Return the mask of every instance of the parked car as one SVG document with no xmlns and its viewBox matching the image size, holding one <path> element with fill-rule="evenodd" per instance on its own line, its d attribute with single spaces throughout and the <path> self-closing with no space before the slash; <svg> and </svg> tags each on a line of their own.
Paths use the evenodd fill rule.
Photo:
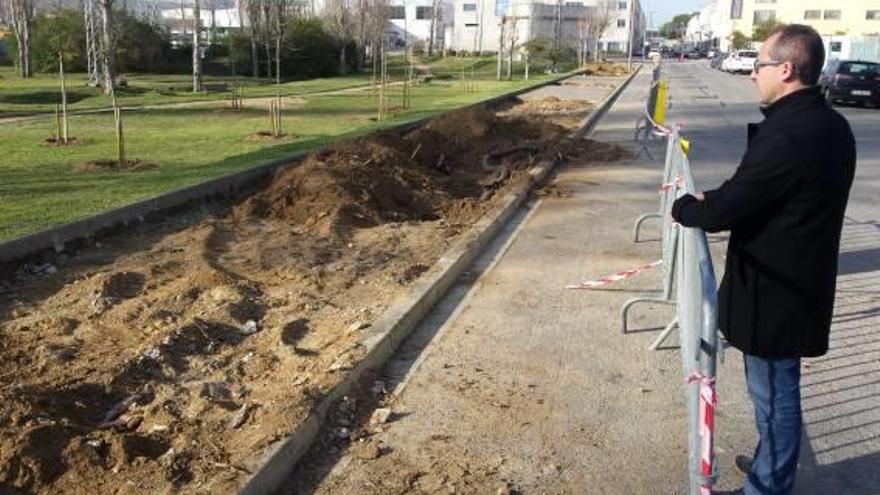
<svg viewBox="0 0 880 495">
<path fill-rule="evenodd" d="M 716 58 L 715 57 L 719 52 L 719 51 L 714 49 L 710 49 L 707 53 L 707 58 L 712 59 Z"/>
<path fill-rule="evenodd" d="M 689 59 L 698 59 L 703 57 L 701 56 L 703 56 L 701 52 L 697 50 L 692 50 L 688 52 L 687 52 L 685 56 Z"/>
<path fill-rule="evenodd" d="M 722 70 L 731 74 L 738 73 L 751 73 L 754 67 L 754 64 L 757 58 L 757 52 L 752 50 L 739 50 L 732 53 L 722 62 Z"/>
<path fill-rule="evenodd" d="M 721 70 L 721 66 L 722 62 L 726 59 L 728 54 L 720 51 L 716 51 L 711 58 L 710 63 L 710 67 L 716 69 Z"/>
<path fill-rule="evenodd" d="M 832 104 L 836 101 L 848 101 L 862 105 L 869 104 L 880 105 L 880 63 L 855 60 L 830 60 L 823 71 L 818 82 L 827 101 Z"/>
</svg>

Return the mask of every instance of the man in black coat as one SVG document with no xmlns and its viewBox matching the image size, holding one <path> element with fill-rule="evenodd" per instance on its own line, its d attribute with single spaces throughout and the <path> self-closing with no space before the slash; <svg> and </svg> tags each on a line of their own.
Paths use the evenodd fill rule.
<svg viewBox="0 0 880 495">
<path fill-rule="evenodd" d="M 825 58 L 821 37 L 809 26 L 789 25 L 777 29 L 762 45 L 751 78 L 757 88 L 765 120 L 749 126 L 748 147 L 734 175 L 717 189 L 678 198 L 671 213 L 680 224 L 712 232 L 730 230 L 725 272 L 718 292 L 719 327 L 730 344 L 743 352 L 747 385 L 755 410 L 756 424 L 760 437 L 753 459 L 739 457 L 736 464 L 749 474 L 743 490 L 746 495 L 789 494 L 794 486 L 802 425 L 800 401 L 800 358 L 819 356 L 827 351 L 835 291 L 838 254 L 843 218 L 856 163 L 855 140 L 846 119 L 827 105 L 816 85 Z"/>
</svg>

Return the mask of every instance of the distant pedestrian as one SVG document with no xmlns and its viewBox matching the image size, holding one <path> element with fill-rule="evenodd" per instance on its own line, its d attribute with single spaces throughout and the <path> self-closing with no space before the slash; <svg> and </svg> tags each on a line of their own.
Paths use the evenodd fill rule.
<svg viewBox="0 0 880 495">
<path fill-rule="evenodd" d="M 737 457 L 737 466 L 748 474 L 743 491 L 747 495 L 780 495 L 792 493 L 796 475 L 802 426 L 800 386 L 800 359 L 827 353 L 834 300 L 841 229 L 856 162 L 855 140 L 847 121 L 827 104 L 816 85 L 825 57 L 822 39 L 812 27 L 788 24 L 773 31 L 761 48 L 750 77 L 757 88 L 765 120 L 749 126 L 747 150 L 733 176 L 718 188 L 696 196 L 686 195 L 674 202 L 672 215 L 680 224 L 713 232 L 730 230 L 724 276 L 718 292 L 719 327 L 730 344 L 743 352 L 748 390 L 753 403 L 759 439 L 753 458 Z"/>
</svg>

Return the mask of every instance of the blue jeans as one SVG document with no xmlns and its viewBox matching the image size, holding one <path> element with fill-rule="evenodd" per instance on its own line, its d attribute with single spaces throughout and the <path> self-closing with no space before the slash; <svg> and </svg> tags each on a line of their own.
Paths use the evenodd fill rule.
<svg viewBox="0 0 880 495">
<path fill-rule="evenodd" d="M 802 418 L 800 398 L 800 358 L 767 359 L 744 354 L 746 382 L 755 412 L 755 420 L 759 438 L 750 472 L 744 487 L 744 495 L 788 495 L 793 489 L 797 470 L 802 426 Z"/>
</svg>

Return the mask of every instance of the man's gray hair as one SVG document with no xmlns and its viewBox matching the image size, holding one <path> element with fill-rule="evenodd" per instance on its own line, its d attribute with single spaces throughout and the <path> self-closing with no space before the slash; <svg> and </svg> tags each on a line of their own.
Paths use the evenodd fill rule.
<svg viewBox="0 0 880 495">
<path fill-rule="evenodd" d="M 807 86 L 813 86 L 817 84 L 825 59 L 825 51 L 823 41 L 817 31 L 810 26 L 797 24 L 790 24 L 780 26 L 773 30 L 768 39 L 776 34 L 776 38 L 769 50 L 770 57 L 775 61 L 790 62 L 794 65 L 798 79 Z"/>
</svg>

